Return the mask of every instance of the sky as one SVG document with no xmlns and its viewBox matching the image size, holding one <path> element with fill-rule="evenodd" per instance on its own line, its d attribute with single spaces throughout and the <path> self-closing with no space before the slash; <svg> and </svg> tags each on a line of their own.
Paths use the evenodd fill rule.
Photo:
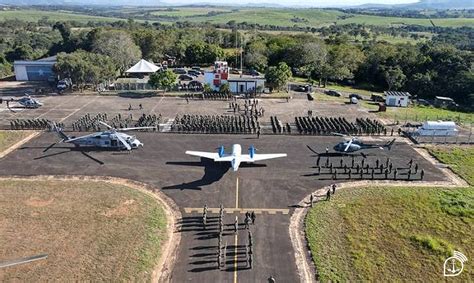
<svg viewBox="0 0 474 283">
<path fill-rule="evenodd" d="M 313 6 L 317 7 L 338 6 L 347 6 L 358 5 L 367 3 L 376 4 L 402 4 L 418 2 L 417 0 L 250 0 L 242 0 L 237 2 L 240 4 L 263 4 L 267 3 L 285 5 L 290 5 Z M 201 3 L 205 2 L 206 3 L 225 4 L 227 1 L 217 0 L 164 0 L 163 2 L 174 4 L 184 4 Z"/>
</svg>

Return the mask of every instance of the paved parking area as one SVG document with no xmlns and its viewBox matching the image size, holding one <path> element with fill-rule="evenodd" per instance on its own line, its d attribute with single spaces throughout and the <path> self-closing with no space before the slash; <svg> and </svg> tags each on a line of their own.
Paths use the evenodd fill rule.
<svg viewBox="0 0 474 283">
<path fill-rule="evenodd" d="M 13 103 L 9 106 L 12 111 L 7 108 L 6 103 L 0 104 L 0 128 L 9 128 L 11 119 L 27 119 L 40 118 L 47 119 L 57 122 L 64 122 L 67 128 L 74 121 L 87 113 L 94 114 L 106 112 L 110 118 L 120 113 L 124 116 L 131 114 L 136 119 L 143 114 L 162 114 L 164 121 L 174 118 L 178 115 L 189 114 L 218 115 L 236 115 L 229 107 L 229 101 L 199 100 L 190 100 L 188 104 L 184 98 L 174 97 L 129 98 L 113 96 L 81 96 L 65 95 L 63 96 L 51 96 L 37 97 L 37 99 L 45 105 L 37 109 L 25 109 Z M 277 116 L 282 123 L 294 123 L 294 116 L 305 116 L 309 110 L 313 110 L 313 116 L 320 116 L 336 117 L 343 116 L 350 120 L 362 117 L 368 117 L 374 119 L 375 115 L 356 105 L 345 104 L 341 102 L 330 102 L 308 101 L 305 94 L 295 94 L 294 98 L 287 103 L 285 99 L 259 99 L 259 107 L 265 108 L 265 116 L 260 120 L 265 123 L 270 123 L 270 116 Z M 238 99 L 237 103 L 244 105 L 243 99 Z M 132 105 L 133 111 L 128 111 L 129 105 Z M 139 110 L 139 104 L 143 105 L 143 110 Z"/>
<path fill-rule="evenodd" d="M 136 133 L 146 147 L 130 152 L 98 151 L 74 151 L 71 145 L 60 144 L 43 153 L 45 148 L 58 139 L 53 133 L 43 133 L 40 137 L 29 142 L 19 149 L 2 159 L 0 166 L 0 175 L 91 175 L 123 177 L 147 183 L 167 194 L 180 208 L 183 217 L 175 231 L 182 236 L 176 264 L 172 272 L 172 282 L 264 282 L 271 274 L 279 282 L 299 282 L 289 231 L 289 220 L 297 204 L 311 192 L 330 184 L 334 181 L 313 175 L 316 159 L 306 146 L 310 146 L 320 152 L 340 141 L 338 137 L 286 136 L 263 135 L 260 139 L 242 135 L 203 135 L 159 133 Z M 255 166 L 244 166 L 237 172 L 232 172 L 226 164 L 218 164 L 183 154 L 186 149 L 212 151 L 221 144 L 229 150 L 234 143 L 240 143 L 244 149 L 253 144 L 262 153 L 287 153 L 289 157 L 261 162 Z M 369 150 L 369 160 L 390 158 L 395 166 L 404 167 L 411 157 L 425 172 L 425 180 L 440 181 L 444 179 L 442 173 L 406 143 L 397 143 L 390 152 L 377 149 Z M 245 211 L 257 211 L 256 225 L 251 225 L 254 245 L 253 268 L 248 269 L 245 248 L 248 236 L 241 224 L 238 234 L 233 232 L 233 223 L 236 217 L 243 223 Z M 224 222 L 227 226 L 224 232 L 224 241 L 227 245 L 225 265 L 221 270 L 217 268 L 217 209 L 221 204 L 225 207 Z M 81 109 L 66 119 L 71 119 L 80 112 L 100 111 L 102 105 L 114 105 L 119 109 L 128 105 L 128 100 L 90 97 L 86 106 L 79 104 L 74 109 Z M 168 111 L 172 116 L 174 111 L 165 107 L 168 102 L 186 103 L 182 100 L 153 98 L 149 101 L 148 108 L 158 104 L 157 111 Z M 208 230 L 202 227 L 200 210 L 206 203 L 210 209 Z M 54 110 L 45 115 L 71 115 Z M 208 102 L 217 105 L 225 106 L 225 102 Z M 64 103 L 73 103 L 68 96 Z M 346 157 L 343 162 L 350 162 L 350 158 Z"/>
</svg>

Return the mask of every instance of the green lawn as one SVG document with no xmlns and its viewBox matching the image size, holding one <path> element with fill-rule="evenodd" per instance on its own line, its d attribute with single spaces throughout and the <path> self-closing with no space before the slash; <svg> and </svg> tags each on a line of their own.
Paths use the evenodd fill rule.
<svg viewBox="0 0 474 283">
<path fill-rule="evenodd" d="M 474 220 L 474 188 L 454 189 L 424 188 L 401 188 L 371 187 L 369 188 L 348 189 L 337 192 L 330 202 L 323 201 L 315 205 L 308 214 L 306 220 L 306 231 L 309 244 L 321 282 L 335 281 L 410 282 L 436 282 L 443 281 L 443 262 L 455 249 L 470 257 L 474 241 L 472 236 Z M 466 282 L 472 280 L 474 273 L 472 261 L 469 261 L 462 274 L 455 279 Z"/>
<path fill-rule="evenodd" d="M 420 122 L 430 120 L 450 120 L 467 125 L 474 122 L 474 113 L 468 113 L 453 111 L 445 109 L 423 106 L 411 106 L 406 108 L 402 107 L 387 107 L 387 112 L 382 112 L 376 113 L 381 117 L 389 119 L 395 121 L 404 122 L 405 120 L 410 121 L 416 121 Z"/>
<path fill-rule="evenodd" d="M 50 21 L 76 21 L 85 23 L 90 21 L 97 22 L 113 22 L 125 19 L 123 19 L 108 17 L 103 17 L 93 16 L 68 12 L 42 11 L 31 9 L 26 9 L 22 10 L 14 10 L 0 11 L 0 21 L 17 19 L 22 21 L 35 22 L 47 16 Z"/>
<path fill-rule="evenodd" d="M 151 8 L 125 8 L 117 10 L 104 11 L 104 13 L 114 14 L 121 13 L 122 19 L 132 18 L 136 17 L 141 19 L 145 12 L 153 16 L 168 16 L 177 17 L 177 19 L 150 19 L 151 22 L 158 20 L 163 23 L 167 22 L 182 21 L 199 22 L 226 23 L 230 21 L 253 23 L 257 23 L 261 25 L 316 27 L 326 26 L 334 24 L 347 24 L 354 23 L 385 26 L 397 26 L 407 24 L 417 24 L 427 26 L 431 26 L 430 20 L 426 19 L 388 17 L 365 15 L 352 15 L 335 10 L 315 9 L 250 8 L 218 7 L 180 7 L 169 10 L 150 7 Z M 26 9 L 22 10 L 0 11 L 0 20 L 17 18 L 28 21 L 36 21 L 46 16 L 53 20 L 63 21 L 74 20 L 82 22 L 93 21 L 116 21 L 120 19 L 113 17 L 101 17 L 75 13 L 68 11 L 39 11 L 32 9 Z M 434 19 L 433 21 L 436 25 L 441 26 L 457 27 L 462 26 L 474 26 L 474 18 L 447 18 L 445 19 Z M 388 40 L 393 40 L 401 42 L 410 41 L 410 39 L 394 38 L 384 38 Z M 211 12 L 219 12 L 215 14 L 207 15 Z"/>
<path fill-rule="evenodd" d="M 408 281 L 438 282 L 443 280 L 443 261 L 456 249 L 469 257 L 474 241 L 472 236 L 474 223 L 474 146 L 434 146 L 427 149 L 467 181 L 472 187 L 457 189 L 398 187 L 371 187 L 340 190 L 330 201 L 321 201 L 310 210 L 306 218 L 306 234 L 316 267 L 321 281 L 375 281 L 379 282 Z M 471 281 L 474 275 L 473 262 L 469 261 L 465 267 L 464 272 L 456 279 L 462 282 Z"/>
<path fill-rule="evenodd" d="M 463 178 L 472 186 L 474 186 L 474 146 L 465 145 L 467 146 L 432 146 L 428 147 L 428 149 L 432 155 L 433 155 L 445 164 L 449 165 L 449 167 Z"/>
</svg>

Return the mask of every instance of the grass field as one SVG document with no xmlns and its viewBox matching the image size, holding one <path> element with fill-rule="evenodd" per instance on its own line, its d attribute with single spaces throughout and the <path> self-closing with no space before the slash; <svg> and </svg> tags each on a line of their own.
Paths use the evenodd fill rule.
<svg viewBox="0 0 474 283">
<path fill-rule="evenodd" d="M 306 219 L 306 234 L 316 267 L 321 281 L 376 281 L 380 282 L 405 281 L 414 281 L 433 282 L 443 281 L 443 262 L 455 249 L 469 256 L 474 242 L 472 231 L 474 220 L 474 146 L 454 147 L 441 147 L 437 146 L 428 148 L 432 154 L 445 163 L 469 183 L 472 187 L 457 189 L 427 188 L 416 188 L 408 187 L 400 188 L 372 187 L 341 190 L 329 202 L 323 201 L 318 203 L 309 212 Z M 455 279 L 462 281 L 469 281 L 474 277 L 473 262 L 468 262 L 462 274 Z"/>
<path fill-rule="evenodd" d="M 26 137 L 32 133 L 31 131 L 0 131 L 0 153 L 7 149 L 8 148 Z"/>
<path fill-rule="evenodd" d="M 345 24 L 354 23 L 371 25 L 390 26 L 397 26 L 407 24 L 416 24 L 426 26 L 431 26 L 431 22 L 427 19 L 388 17 L 365 15 L 350 14 L 335 10 L 317 9 L 298 9 L 258 8 L 212 7 L 177 7 L 170 10 L 161 8 L 128 8 L 118 9 L 114 8 L 109 11 L 103 11 L 103 13 L 116 15 L 122 14 L 122 19 L 134 18 L 134 15 L 141 20 L 144 13 L 148 13 L 152 18 L 147 19 L 151 22 L 156 21 L 164 23 L 168 22 L 183 21 L 197 22 L 226 23 L 230 21 L 236 21 L 237 23 L 246 22 L 250 24 L 255 23 L 262 25 L 313 27 L 317 27 L 326 26 L 334 24 Z M 24 10 L 0 11 L 0 20 L 17 18 L 28 21 L 36 21 L 46 16 L 53 20 L 74 20 L 82 22 L 93 21 L 115 21 L 120 19 L 113 17 L 102 17 L 92 16 L 65 11 L 60 12 L 48 11 L 38 11 L 31 9 Z M 433 19 L 434 25 L 443 26 L 455 27 L 464 26 L 474 26 L 474 18 L 448 18 L 444 19 Z M 400 41 L 409 41 L 409 39 L 397 39 Z M 174 17 L 169 19 L 163 18 L 163 16 Z"/>
<path fill-rule="evenodd" d="M 380 112 L 376 113 L 381 117 L 402 123 L 404 123 L 406 119 L 408 121 L 418 121 L 437 120 L 454 121 L 458 123 L 461 123 L 467 126 L 474 122 L 474 114 L 454 111 L 426 106 L 411 106 L 409 107 L 387 107 L 387 112 Z"/>
<path fill-rule="evenodd" d="M 449 165 L 450 168 L 464 179 L 472 186 L 474 186 L 474 146 L 429 146 L 428 149 L 432 155 L 433 155 L 445 164 Z"/>
<path fill-rule="evenodd" d="M 161 206 L 150 196 L 125 186 L 113 185 L 103 182 L 79 181 L 4 181 L 0 182 L 0 247 L 0 258 L 6 261 L 45 253 L 49 255 L 46 260 L 0 269 L 0 281 L 4 282 L 15 281 L 24 282 L 43 281 L 60 281 L 64 282 L 81 281 L 129 281 L 139 282 L 150 281 L 151 272 L 160 256 L 160 246 L 165 239 L 166 219 Z"/>
<path fill-rule="evenodd" d="M 373 187 L 341 190 L 329 202 L 321 201 L 308 214 L 306 220 L 306 232 L 312 254 L 321 282 L 336 281 L 353 281 L 392 282 L 406 281 L 435 282 L 443 281 L 443 264 L 445 259 L 452 254 L 452 250 L 457 250 L 469 256 L 473 246 L 472 227 L 474 220 L 474 188 L 456 189 L 421 188 L 394 188 Z M 462 274 L 455 279 L 466 282 L 474 277 L 473 262 L 468 262 Z"/>
<path fill-rule="evenodd" d="M 17 19 L 22 21 L 35 22 L 45 17 L 46 17 L 51 21 L 75 21 L 79 22 L 86 23 L 90 21 L 97 22 L 113 22 L 125 19 L 123 19 L 108 17 L 101 17 L 75 13 L 64 11 L 65 12 L 47 11 L 42 11 L 31 9 L 26 9 L 22 10 L 14 10 L 0 11 L 0 21 Z"/>
</svg>

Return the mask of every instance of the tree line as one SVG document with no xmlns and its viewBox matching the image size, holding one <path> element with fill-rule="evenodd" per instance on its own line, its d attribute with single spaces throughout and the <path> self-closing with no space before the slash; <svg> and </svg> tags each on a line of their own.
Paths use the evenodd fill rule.
<svg viewBox="0 0 474 283">
<path fill-rule="evenodd" d="M 373 90 L 403 90 L 422 98 L 432 98 L 436 96 L 446 96 L 454 98 L 459 104 L 472 105 L 474 84 L 472 51 L 459 49 L 448 40 L 440 40 L 436 38 L 415 44 L 394 44 L 378 41 L 374 38 L 362 41 L 351 40 L 355 35 L 345 31 L 328 33 L 327 37 L 305 33 L 290 35 L 259 33 L 247 34 L 237 30 L 221 30 L 210 26 L 203 28 L 152 25 L 131 21 L 115 23 L 106 26 L 76 29 L 69 23 L 58 22 L 47 26 L 37 23 L 26 23 L 15 21 L 0 22 L 0 30 L 6 35 L 0 39 L 0 71 L 4 75 L 10 73 L 13 60 L 34 59 L 52 55 L 58 55 L 57 73 L 62 77 L 71 77 L 75 83 L 82 85 L 93 84 L 119 76 L 129 67 L 142 58 L 158 63 L 169 57 L 176 58 L 176 66 L 193 65 L 210 65 L 217 59 L 226 60 L 235 67 L 236 52 L 235 46 L 242 46 L 243 61 L 246 68 L 266 72 L 275 87 L 280 87 L 279 76 L 300 76 L 323 86 L 329 81 L 360 86 Z M 357 35 L 364 32 L 363 26 L 353 25 Z"/>
</svg>

